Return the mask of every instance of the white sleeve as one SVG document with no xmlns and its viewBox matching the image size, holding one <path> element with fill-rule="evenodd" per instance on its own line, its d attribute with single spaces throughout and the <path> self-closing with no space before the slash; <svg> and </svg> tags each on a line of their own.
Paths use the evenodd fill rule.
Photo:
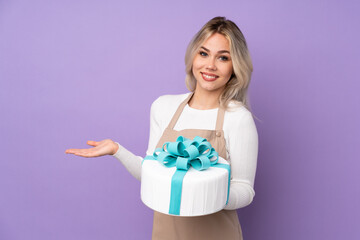
<svg viewBox="0 0 360 240">
<path fill-rule="evenodd" d="M 128 171 L 137 179 L 141 182 L 141 163 L 143 159 L 141 156 L 137 156 L 135 155 L 117 142 L 115 142 L 119 147 L 116 153 L 112 155 L 121 162 Z M 159 125 L 158 121 L 156 117 L 157 99 L 151 104 L 150 117 L 150 130 L 148 148 L 146 154 L 151 156 L 161 135 L 161 129 Z"/>
<path fill-rule="evenodd" d="M 254 185 L 255 176 L 257 164 L 258 148 L 258 135 L 255 123 L 251 114 L 248 110 L 243 116 L 232 126 L 233 130 L 229 132 L 228 146 L 231 165 L 231 178 L 229 198 L 228 203 L 224 209 L 231 210 L 244 207 L 250 204 L 255 196 Z"/>
<path fill-rule="evenodd" d="M 121 162 L 131 175 L 132 174 L 137 180 L 141 181 L 141 163 L 143 159 L 141 156 L 137 156 L 135 155 L 117 142 L 115 142 L 118 146 L 119 148 L 116 153 L 111 156 L 113 156 Z"/>
</svg>

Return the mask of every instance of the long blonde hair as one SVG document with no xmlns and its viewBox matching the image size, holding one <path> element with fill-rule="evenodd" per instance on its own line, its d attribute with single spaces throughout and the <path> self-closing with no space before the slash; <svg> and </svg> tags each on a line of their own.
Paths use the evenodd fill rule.
<svg viewBox="0 0 360 240">
<path fill-rule="evenodd" d="M 215 33 L 219 33 L 223 35 L 228 39 L 230 47 L 230 51 L 233 67 L 233 74 L 227 83 L 224 90 L 220 96 L 220 106 L 227 110 L 229 104 L 232 100 L 243 105 L 251 112 L 247 91 L 249 86 L 253 67 L 245 38 L 240 30 L 235 23 L 230 20 L 228 20 L 224 17 L 215 17 L 209 21 L 197 32 L 188 45 L 185 56 L 186 76 L 186 85 L 189 91 L 194 92 L 196 87 L 196 80 L 192 71 L 192 64 L 194 58 L 204 41 L 205 41 Z"/>
</svg>

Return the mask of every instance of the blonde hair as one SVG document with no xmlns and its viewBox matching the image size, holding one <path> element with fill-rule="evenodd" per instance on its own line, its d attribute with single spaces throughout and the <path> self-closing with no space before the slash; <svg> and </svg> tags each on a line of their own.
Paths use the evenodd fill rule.
<svg viewBox="0 0 360 240">
<path fill-rule="evenodd" d="M 209 21 L 197 32 L 188 45 L 185 56 L 186 76 L 186 85 L 189 91 L 194 92 L 196 87 L 196 80 L 192 71 L 192 64 L 194 58 L 204 41 L 205 41 L 216 32 L 223 35 L 228 39 L 230 47 L 230 51 L 233 67 L 233 74 L 227 83 L 224 90 L 220 96 L 220 106 L 227 110 L 228 110 L 228 106 L 231 101 L 235 100 L 235 103 L 241 104 L 251 112 L 247 91 L 250 83 L 251 75 L 253 68 L 252 62 L 249 53 L 244 35 L 242 33 L 235 23 L 230 20 L 228 20 L 224 17 L 215 17 Z"/>
</svg>

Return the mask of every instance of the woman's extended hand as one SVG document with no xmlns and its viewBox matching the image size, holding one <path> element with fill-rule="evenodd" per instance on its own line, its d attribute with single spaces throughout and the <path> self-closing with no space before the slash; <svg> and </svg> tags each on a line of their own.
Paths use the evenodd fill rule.
<svg viewBox="0 0 360 240">
<path fill-rule="evenodd" d="M 78 156 L 87 157 L 98 157 L 106 155 L 111 155 L 115 154 L 118 149 L 118 145 L 113 141 L 110 139 L 106 139 L 98 142 L 94 141 L 87 141 L 87 144 L 91 146 L 95 146 L 93 148 L 85 149 L 68 149 L 64 152 L 66 153 L 70 153 Z"/>
</svg>

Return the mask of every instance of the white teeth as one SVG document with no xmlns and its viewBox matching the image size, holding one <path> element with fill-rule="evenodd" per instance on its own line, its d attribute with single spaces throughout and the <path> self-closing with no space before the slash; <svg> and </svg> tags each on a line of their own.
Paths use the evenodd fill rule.
<svg viewBox="0 0 360 240">
<path fill-rule="evenodd" d="M 216 76 L 208 76 L 210 75 L 202 74 L 207 78 L 216 78 Z"/>
</svg>

